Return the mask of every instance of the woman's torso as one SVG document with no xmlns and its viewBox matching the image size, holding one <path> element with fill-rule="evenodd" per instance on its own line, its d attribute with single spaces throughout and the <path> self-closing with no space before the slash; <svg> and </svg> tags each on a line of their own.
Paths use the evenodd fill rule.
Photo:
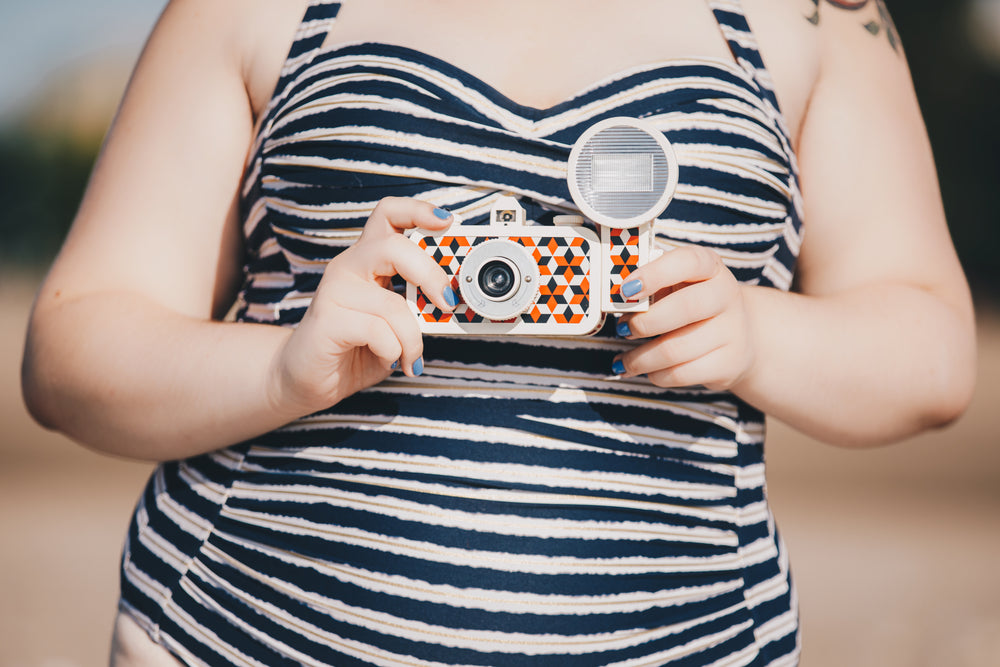
<svg viewBox="0 0 1000 667">
<path fill-rule="evenodd" d="M 763 489 L 763 415 L 732 396 L 695 387 L 669 391 L 610 376 L 610 358 L 628 344 L 606 331 L 593 338 L 425 338 L 425 376 L 396 377 L 287 427 L 215 454 L 161 466 L 149 485 L 126 545 L 122 592 L 127 609 L 180 656 L 234 650 L 247 656 L 271 656 L 275 645 L 304 646 L 330 664 L 496 664 L 761 664 L 794 660 L 797 641 L 793 590 Z M 733 53 L 753 63 L 752 36 L 733 2 L 688 3 L 709 53 L 665 50 L 663 57 L 601 66 L 603 56 L 578 66 L 589 73 L 546 98 L 538 87 L 515 88 L 525 73 L 558 78 L 535 50 L 516 69 L 504 70 L 493 28 L 514 28 L 507 16 L 473 22 L 481 59 L 446 62 L 432 45 L 462 28 L 439 16 L 432 42 L 370 40 L 359 5 L 314 2 L 276 90 L 262 111 L 241 200 L 248 257 L 238 319 L 292 325 L 302 316 L 325 262 L 351 243 L 375 201 L 387 195 L 416 196 L 457 211 L 475 225 L 500 193 L 518 195 L 532 221 L 548 225 L 555 210 L 571 207 L 562 168 L 573 140 L 594 121 L 609 115 L 642 115 L 673 141 L 682 173 L 676 198 L 656 226 L 661 246 L 697 243 L 717 249 L 741 281 L 789 288 L 801 230 L 793 146 L 762 68 L 738 65 Z M 620 15 L 622 4 L 596 3 L 576 31 L 590 32 Z M 418 3 L 396 3 L 393 21 L 416 35 Z M 539 35 L 551 33 L 554 17 L 533 11 Z"/>
</svg>

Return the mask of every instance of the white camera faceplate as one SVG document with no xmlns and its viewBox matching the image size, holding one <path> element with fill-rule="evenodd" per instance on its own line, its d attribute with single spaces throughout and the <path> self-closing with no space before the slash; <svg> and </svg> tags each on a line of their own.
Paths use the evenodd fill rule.
<svg viewBox="0 0 1000 667">
<path fill-rule="evenodd" d="M 452 225 L 447 231 L 427 233 L 417 230 L 409 236 L 442 267 L 452 280 L 452 288 L 462 295 L 462 301 L 451 314 L 438 310 L 414 284 L 407 284 L 407 299 L 423 333 L 451 334 L 588 335 L 603 325 L 604 314 L 601 308 L 601 246 L 596 234 L 585 228 L 534 226 L 478 226 Z M 531 292 L 532 298 L 519 314 L 502 321 L 492 320 L 483 316 L 482 311 L 490 312 L 485 297 L 472 309 L 461 283 L 467 273 L 478 283 L 476 271 L 464 271 L 463 264 L 468 257 L 482 267 L 494 258 L 510 259 L 510 246 L 518 246 L 525 257 L 530 259 L 534 269 L 521 269 L 519 294 Z M 498 310 L 500 317 L 508 314 Z"/>
</svg>

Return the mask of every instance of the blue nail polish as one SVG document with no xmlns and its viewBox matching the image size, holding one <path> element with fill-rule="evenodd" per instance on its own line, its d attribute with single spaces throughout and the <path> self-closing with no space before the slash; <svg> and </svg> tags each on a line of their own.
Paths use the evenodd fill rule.
<svg viewBox="0 0 1000 667">
<path fill-rule="evenodd" d="M 642 284 L 640 280 L 632 280 L 623 284 L 621 288 L 621 292 L 626 298 L 630 298 L 639 293 L 642 289 Z"/>
<path fill-rule="evenodd" d="M 442 208 L 438 207 L 433 210 L 436 217 L 443 220 L 450 218 L 452 214 L 448 211 Z"/>
<path fill-rule="evenodd" d="M 422 358 L 418 358 L 413 364 L 412 369 L 413 375 L 418 376 L 422 374 L 424 369 L 424 364 Z"/>
<path fill-rule="evenodd" d="M 397 360 L 398 361 L 394 361 L 391 366 L 391 370 L 395 370 L 397 369 L 399 365 L 399 361 Z"/>
<path fill-rule="evenodd" d="M 444 287 L 443 295 L 444 299 L 448 305 L 453 307 L 457 306 L 459 302 L 458 297 L 454 290 L 449 286 Z"/>
<path fill-rule="evenodd" d="M 621 321 L 617 324 L 616 331 L 619 337 L 628 337 L 632 335 L 630 327 L 627 321 Z"/>
<path fill-rule="evenodd" d="M 615 375 L 620 375 L 625 373 L 625 368 L 623 362 L 619 359 L 613 362 L 612 366 L 612 370 Z"/>
</svg>

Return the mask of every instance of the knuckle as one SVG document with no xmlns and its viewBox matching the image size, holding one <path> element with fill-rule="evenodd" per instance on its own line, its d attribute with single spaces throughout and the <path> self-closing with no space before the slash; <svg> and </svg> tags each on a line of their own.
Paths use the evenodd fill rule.
<svg viewBox="0 0 1000 667">
<path fill-rule="evenodd" d="M 698 247 L 696 257 L 697 265 L 699 274 L 706 277 L 713 277 L 718 271 L 721 264 L 721 257 L 714 251 L 708 248 L 702 247 Z"/>
<path fill-rule="evenodd" d="M 383 210 L 387 208 L 391 208 L 399 205 L 399 203 L 403 201 L 403 198 L 396 196 L 387 196 L 382 198 L 377 202 L 374 210 Z"/>
<path fill-rule="evenodd" d="M 634 338 L 644 338 L 648 336 L 648 330 L 645 318 L 640 316 L 633 316 L 632 318 L 626 321 L 629 330 Z"/>
<path fill-rule="evenodd" d="M 676 365 L 677 361 L 675 346 L 671 339 L 664 337 L 657 341 L 654 354 L 655 356 L 654 361 L 655 367 L 659 370 L 666 370 Z"/>
<path fill-rule="evenodd" d="M 674 380 L 674 374 L 672 370 L 666 369 L 647 374 L 647 379 L 655 386 L 663 388 L 668 388 L 678 385 Z"/>
</svg>

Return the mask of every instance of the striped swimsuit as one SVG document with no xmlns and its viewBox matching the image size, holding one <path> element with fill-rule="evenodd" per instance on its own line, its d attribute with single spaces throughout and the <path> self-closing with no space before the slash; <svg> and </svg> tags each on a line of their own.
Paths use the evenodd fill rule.
<svg viewBox="0 0 1000 667">
<path fill-rule="evenodd" d="M 157 467 L 138 505 L 122 556 L 122 609 L 186 665 L 629 665 L 794 665 L 799 654 L 796 603 L 784 552 L 765 497 L 762 414 L 730 394 L 697 387 L 663 390 L 642 379 L 610 376 L 612 358 L 633 343 L 615 337 L 612 320 L 596 337 L 425 337 L 425 373 L 417 378 L 395 375 L 331 408 L 246 442 L 206 455 Z M 518 105 L 465 71 L 420 51 L 375 42 L 320 48 L 334 24 L 340 3 L 311 1 L 248 160 L 241 201 L 247 257 L 237 320 L 292 326 L 302 317 L 327 262 L 355 239 L 374 205 L 385 196 L 412 196 L 459 213 L 469 224 L 484 223 L 492 203 L 502 195 L 516 195 L 533 224 L 552 224 L 553 214 L 574 210 L 566 181 L 566 161 L 575 139 L 594 122 L 613 116 L 644 117 L 672 141 L 681 169 L 676 196 L 656 224 L 657 243 L 666 249 L 692 243 L 713 248 L 741 281 L 788 290 L 801 233 L 795 160 L 768 76 L 737 0 L 707 0 L 735 57 L 677 59 L 625 70 L 546 110 Z"/>
</svg>

